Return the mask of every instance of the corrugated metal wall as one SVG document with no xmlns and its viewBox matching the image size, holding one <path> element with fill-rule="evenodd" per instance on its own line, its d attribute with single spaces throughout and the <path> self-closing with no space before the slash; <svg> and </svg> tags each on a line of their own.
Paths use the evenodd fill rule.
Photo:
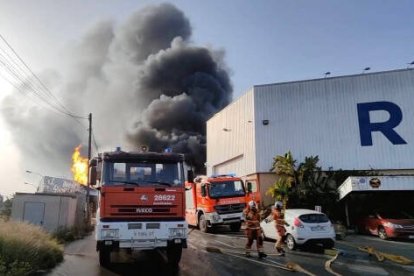
<svg viewBox="0 0 414 276">
<path fill-rule="evenodd" d="M 298 161 L 302 161 L 305 156 L 319 155 L 322 168 L 345 169 L 414 169 L 414 70 L 398 70 L 393 71 L 314 80 L 258 86 L 254 86 L 255 133 L 257 172 L 266 172 L 271 168 L 273 156 L 286 153 L 289 149 Z M 381 101 L 391 102 L 399 107 L 403 115 L 401 123 L 394 129 L 408 144 L 394 144 L 380 132 L 372 132 L 372 146 L 361 146 L 357 104 Z M 370 122 L 385 122 L 391 117 L 388 111 L 369 111 Z M 227 141 L 223 141 L 222 149 L 229 145 Z M 263 125 L 262 120 L 269 120 L 269 125 Z M 216 159 L 210 148 L 211 154 L 208 158 Z M 242 176 L 251 172 L 246 170 Z M 245 106 L 238 105 L 241 109 Z"/>
<path fill-rule="evenodd" d="M 30 223 L 37 223 L 46 230 L 50 232 L 54 232 L 60 227 L 65 227 L 69 228 L 74 226 L 77 209 L 76 203 L 79 199 L 74 193 L 72 196 L 55 194 L 36 194 L 16 193 L 13 203 L 11 216 L 12 220 L 21 221 L 27 220 Z M 43 207 L 40 214 L 36 214 L 36 218 L 31 218 L 31 215 L 24 214 L 27 212 L 27 203 L 29 203 L 33 206 L 39 205 Z M 81 224 L 76 225 L 81 227 Z"/>
<path fill-rule="evenodd" d="M 253 91 L 252 89 L 211 118 L 207 123 L 207 174 L 210 175 L 214 173 L 235 173 L 238 175 L 246 175 L 246 172 L 254 172 L 255 167 L 254 146 L 254 137 L 253 132 L 255 125 L 253 105 Z"/>
</svg>

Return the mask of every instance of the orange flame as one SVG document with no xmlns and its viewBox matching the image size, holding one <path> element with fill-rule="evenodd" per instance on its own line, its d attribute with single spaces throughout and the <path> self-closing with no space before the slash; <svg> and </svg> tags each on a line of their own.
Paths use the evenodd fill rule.
<svg viewBox="0 0 414 276">
<path fill-rule="evenodd" d="M 84 157 L 81 156 L 80 151 L 81 145 L 79 145 L 79 146 L 75 148 L 73 153 L 72 156 L 72 164 L 71 169 L 73 176 L 74 181 L 75 181 L 83 185 L 87 185 L 88 165 L 88 158 Z"/>
</svg>

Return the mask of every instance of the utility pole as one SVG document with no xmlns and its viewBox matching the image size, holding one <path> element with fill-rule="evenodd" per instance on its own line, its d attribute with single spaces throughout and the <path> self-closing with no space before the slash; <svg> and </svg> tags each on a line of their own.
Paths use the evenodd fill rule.
<svg viewBox="0 0 414 276">
<path fill-rule="evenodd" d="M 92 131 L 92 113 L 89 113 L 88 119 L 89 123 L 89 127 L 88 132 L 89 130 L 88 143 L 88 156 L 87 175 L 87 179 L 86 206 L 86 216 L 87 224 L 89 227 L 90 223 L 90 217 L 91 219 L 90 212 L 90 183 L 89 179 L 90 175 L 89 165 L 91 158 L 91 151 Z"/>
<path fill-rule="evenodd" d="M 88 131 L 89 129 L 88 146 L 88 163 L 91 159 L 91 149 L 92 133 L 92 113 L 90 113 L 88 117 L 89 123 L 89 127 Z M 88 171 L 88 188 L 89 186 L 89 169 Z M 89 168 L 89 163 L 88 166 Z"/>
</svg>

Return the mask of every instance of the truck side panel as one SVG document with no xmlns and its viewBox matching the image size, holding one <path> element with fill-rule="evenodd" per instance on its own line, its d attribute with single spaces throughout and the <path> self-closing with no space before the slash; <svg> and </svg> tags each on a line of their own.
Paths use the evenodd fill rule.
<svg viewBox="0 0 414 276">
<path fill-rule="evenodd" d="M 186 200 L 185 198 L 186 206 L 186 220 L 188 224 L 193 226 L 197 226 L 197 208 L 196 191 L 196 187 L 194 183 L 187 183 L 186 186 L 186 190 L 185 194 Z"/>
</svg>

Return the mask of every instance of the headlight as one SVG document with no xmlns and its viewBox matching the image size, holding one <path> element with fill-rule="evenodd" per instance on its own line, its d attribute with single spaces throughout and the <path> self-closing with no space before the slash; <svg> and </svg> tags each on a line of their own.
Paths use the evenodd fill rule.
<svg viewBox="0 0 414 276">
<path fill-rule="evenodd" d="M 218 214 L 214 213 L 212 216 L 212 220 L 216 222 L 220 220 L 220 216 Z"/>
<path fill-rule="evenodd" d="M 101 232 L 101 238 L 104 239 L 114 239 L 119 238 L 119 229 L 102 229 Z"/>
<path fill-rule="evenodd" d="M 390 222 L 388 222 L 384 223 L 385 228 L 386 227 L 393 228 L 395 229 L 396 228 L 403 228 L 402 226 L 398 224 L 394 224 Z"/>
<path fill-rule="evenodd" d="M 170 228 L 169 231 L 169 236 L 173 238 L 183 238 L 187 235 L 186 234 L 187 229 L 185 228 Z"/>
</svg>

